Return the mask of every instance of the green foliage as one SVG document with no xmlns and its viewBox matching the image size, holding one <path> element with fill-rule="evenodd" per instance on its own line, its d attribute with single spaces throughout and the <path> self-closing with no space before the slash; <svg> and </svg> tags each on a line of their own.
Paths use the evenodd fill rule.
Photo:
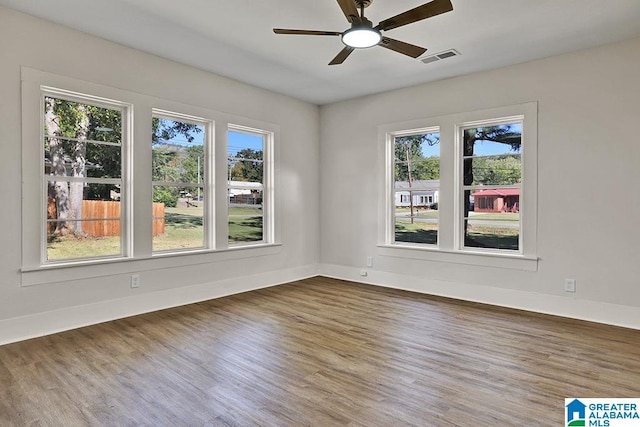
<svg viewBox="0 0 640 427">
<path fill-rule="evenodd" d="M 502 156 L 498 157 L 478 157 L 469 160 L 473 162 L 473 184 L 502 185 L 500 184 L 509 185 L 521 182 L 521 165 L 519 157 L 509 156 Z"/>
<path fill-rule="evenodd" d="M 170 120 L 154 118 L 152 122 L 153 133 L 152 138 L 152 181 L 200 183 L 204 182 L 205 167 L 204 156 L 204 144 L 185 145 L 177 140 L 173 144 L 172 139 L 182 137 L 190 144 L 195 140 L 195 135 L 203 131 L 202 126 Z"/>
<path fill-rule="evenodd" d="M 178 199 L 178 189 L 174 187 L 154 187 L 153 198 L 153 203 L 164 203 L 166 207 L 176 207 Z"/>
<path fill-rule="evenodd" d="M 231 161 L 230 168 L 230 179 L 234 181 L 258 182 L 263 183 L 263 161 L 250 161 L 253 160 L 263 160 L 263 152 L 260 150 L 254 150 L 246 147 L 245 149 L 239 150 L 234 157 L 249 160 L 235 161 Z"/>
<path fill-rule="evenodd" d="M 440 159 L 436 156 L 431 156 L 425 157 L 422 149 L 426 146 L 434 146 L 439 144 L 439 134 L 432 133 L 430 134 L 412 135 L 395 138 L 394 150 L 395 156 L 395 173 L 396 181 L 409 181 L 409 167 L 411 170 L 411 178 L 414 180 L 437 180 L 440 176 Z"/>
</svg>

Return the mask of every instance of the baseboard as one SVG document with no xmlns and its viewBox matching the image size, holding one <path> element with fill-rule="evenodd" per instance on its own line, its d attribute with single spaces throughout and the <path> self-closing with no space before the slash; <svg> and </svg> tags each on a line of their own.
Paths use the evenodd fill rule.
<svg viewBox="0 0 640 427">
<path fill-rule="evenodd" d="M 97 303 L 2 320 L 0 322 L 0 345 L 24 340 L 131 316 L 226 296 L 268 287 L 316 276 L 318 275 L 318 265 L 309 265 L 296 268 L 275 271 L 171 289 L 158 292 L 146 293 L 119 299 L 104 301 Z"/>
<path fill-rule="evenodd" d="M 481 303 L 582 320 L 635 329 L 640 329 L 640 307 L 628 306 L 539 293 L 529 292 L 471 284 L 433 280 L 427 278 L 380 271 L 372 269 L 363 270 L 358 268 L 329 264 L 321 264 L 319 273 L 323 276 L 391 288 L 399 289 Z M 366 272 L 366 276 L 361 275 L 362 271 Z"/>
</svg>

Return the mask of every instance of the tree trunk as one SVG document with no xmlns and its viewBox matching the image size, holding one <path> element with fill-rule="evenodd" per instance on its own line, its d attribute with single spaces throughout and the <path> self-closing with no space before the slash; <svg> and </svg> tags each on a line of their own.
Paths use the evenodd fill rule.
<svg viewBox="0 0 640 427">
<path fill-rule="evenodd" d="M 45 98 L 45 119 L 46 131 L 49 136 L 48 140 L 50 153 L 51 165 L 51 175 L 56 176 L 66 176 L 66 171 L 64 157 L 64 150 L 62 140 L 54 137 L 61 136 L 59 122 L 59 118 L 54 111 L 54 98 Z M 69 223 L 66 221 L 69 217 L 69 187 L 67 181 L 55 181 L 53 184 L 54 195 L 56 204 L 57 221 L 54 234 L 63 235 L 69 233 Z"/>
<path fill-rule="evenodd" d="M 74 144 L 74 149 L 72 163 L 72 176 L 79 178 L 86 178 L 86 142 L 89 131 L 89 118 L 86 106 L 79 104 L 77 108 L 80 118 L 76 135 L 77 139 Z M 82 207 L 84 196 L 84 182 L 71 182 L 69 186 L 70 214 L 71 218 L 75 219 L 72 228 L 76 234 L 83 235 L 82 211 Z"/>
<path fill-rule="evenodd" d="M 476 140 L 476 128 L 472 129 L 468 129 L 464 131 L 463 146 L 463 156 L 473 156 L 474 152 L 474 144 Z M 469 242 L 473 239 L 470 239 L 468 229 L 469 225 L 468 220 L 470 209 L 470 192 L 468 196 L 464 190 L 463 194 L 464 202 L 464 244 L 468 246 Z M 467 160 L 463 159 L 463 184 L 466 186 L 473 184 L 473 160 Z"/>
</svg>

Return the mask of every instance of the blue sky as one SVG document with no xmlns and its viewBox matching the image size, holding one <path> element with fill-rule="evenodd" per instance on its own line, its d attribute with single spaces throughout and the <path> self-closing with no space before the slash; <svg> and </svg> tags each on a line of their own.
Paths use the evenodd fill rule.
<svg viewBox="0 0 640 427">
<path fill-rule="evenodd" d="M 263 136 L 261 135 L 251 134 L 229 130 L 227 134 L 228 136 L 228 150 L 229 154 L 235 155 L 237 151 L 241 150 L 245 148 L 249 148 L 260 152 L 263 148 Z"/>
<path fill-rule="evenodd" d="M 474 155 L 488 155 L 511 154 L 516 154 L 521 152 L 521 150 L 517 151 L 513 151 L 509 145 L 487 141 L 477 141 L 474 145 Z M 430 146 L 426 143 L 422 143 L 422 154 L 426 157 L 434 156 L 438 157 L 440 154 L 440 148 L 438 144 Z M 522 133 L 522 127 L 521 123 L 514 123 L 510 125 L 512 131 Z"/>
<path fill-rule="evenodd" d="M 234 155 L 241 149 L 248 148 L 258 151 L 263 150 L 263 136 L 259 135 L 230 130 L 227 132 L 228 140 L 228 150 L 229 154 Z M 168 141 L 173 144 L 185 146 L 190 146 L 203 145 L 204 139 L 204 127 L 198 126 L 201 130 L 201 132 L 192 132 L 190 133 L 194 138 L 192 142 L 188 142 L 184 136 L 180 135 Z M 170 122 L 168 119 L 162 119 L 163 121 Z"/>
</svg>

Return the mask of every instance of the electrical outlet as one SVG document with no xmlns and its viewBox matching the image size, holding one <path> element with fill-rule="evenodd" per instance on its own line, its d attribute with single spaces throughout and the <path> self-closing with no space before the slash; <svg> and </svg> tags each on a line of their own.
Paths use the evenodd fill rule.
<svg viewBox="0 0 640 427">
<path fill-rule="evenodd" d="M 138 274 L 134 274 L 130 276 L 130 287 L 133 288 L 139 288 L 140 286 L 140 275 Z"/>
<path fill-rule="evenodd" d="M 565 279 L 564 288 L 565 292 L 569 292 L 574 293 L 576 292 L 576 280 L 574 279 Z"/>
<path fill-rule="evenodd" d="M 368 276 L 368 274 L 366 270 L 361 270 L 360 275 L 360 276 L 364 277 Z"/>
<path fill-rule="evenodd" d="M 366 265 L 368 268 L 372 268 L 373 266 L 373 257 L 371 256 L 367 256 L 366 261 Z"/>
</svg>

